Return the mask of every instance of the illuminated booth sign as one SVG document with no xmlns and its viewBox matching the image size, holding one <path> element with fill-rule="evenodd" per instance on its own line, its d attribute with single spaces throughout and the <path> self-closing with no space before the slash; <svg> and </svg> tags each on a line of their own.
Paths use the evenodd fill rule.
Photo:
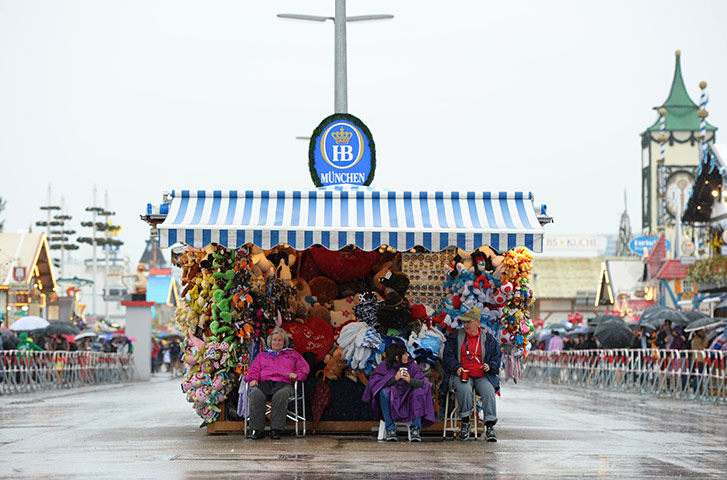
<svg viewBox="0 0 727 480">
<path fill-rule="evenodd" d="M 312 134 L 309 146 L 309 166 L 313 183 L 318 187 L 343 184 L 356 185 L 370 185 L 374 177 L 375 165 L 375 148 L 372 136 L 367 127 L 355 116 L 348 114 L 334 114 L 323 120 Z"/>
</svg>

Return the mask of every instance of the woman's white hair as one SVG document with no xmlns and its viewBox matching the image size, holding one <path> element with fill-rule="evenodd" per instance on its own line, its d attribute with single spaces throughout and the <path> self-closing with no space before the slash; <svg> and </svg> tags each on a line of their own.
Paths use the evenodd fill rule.
<svg viewBox="0 0 727 480">
<path fill-rule="evenodd" d="M 282 336 L 284 344 L 284 348 L 289 346 L 289 337 L 287 331 L 280 327 L 276 327 L 266 338 L 266 344 L 269 349 L 272 349 L 272 339 L 274 335 L 278 334 Z"/>
</svg>

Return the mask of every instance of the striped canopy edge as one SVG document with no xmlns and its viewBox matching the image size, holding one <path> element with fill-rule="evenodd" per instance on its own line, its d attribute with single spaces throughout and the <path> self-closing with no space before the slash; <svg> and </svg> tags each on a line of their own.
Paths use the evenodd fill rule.
<svg viewBox="0 0 727 480">
<path fill-rule="evenodd" d="M 458 247 L 470 252 L 485 244 L 503 252 L 522 245 L 537 253 L 542 251 L 543 229 L 538 220 L 532 192 L 508 192 L 398 191 L 355 186 L 335 186 L 306 190 L 230 190 L 173 190 L 165 221 L 158 226 L 160 247 L 165 248 L 181 242 L 199 249 L 210 243 L 217 243 L 229 248 L 236 248 L 250 242 L 266 250 L 285 243 L 300 251 L 317 244 L 334 251 L 352 244 L 368 252 L 386 244 L 401 252 L 419 245 L 431 251 L 440 251 L 450 247 Z"/>
</svg>

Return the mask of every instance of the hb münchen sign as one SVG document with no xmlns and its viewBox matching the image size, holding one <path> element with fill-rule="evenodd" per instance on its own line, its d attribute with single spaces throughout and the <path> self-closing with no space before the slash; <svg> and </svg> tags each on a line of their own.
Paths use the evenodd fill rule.
<svg viewBox="0 0 727 480">
<path fill-rule="evenodd" d="M 370 185 L 374 177 L 375 165 L 375 148 L 372 136 L 368 128 L 355 116 L 348 114 L 334 114 L 323 120 L 313 132 L 309 146 L 309 167 L 313 183 L 318 187 L 341 184 L 362 185 Z"/>
</svg>

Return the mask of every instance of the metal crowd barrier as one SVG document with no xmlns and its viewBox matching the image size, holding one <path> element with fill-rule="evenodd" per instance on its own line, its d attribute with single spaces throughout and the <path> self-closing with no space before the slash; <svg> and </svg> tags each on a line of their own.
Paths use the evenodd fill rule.
<svg viewBox="0 0 727 480">
<path fill-rule="evenodd" d="M 528 354 L 521 379 L 544 383 L 562 384 L 615 391 L 640 393 L 683 400 L 727 403 L 727 372 L 725 368 L 725 352 L 709 350 L 601 349 L 596 350 L 546 351 L 532 351 Z"/>
<path fill-rule="evenodd" d="M 80 351 L 73 352 L 61 351 L 34 351 L 0 350 L 0 395 L 92 385 L 127 382 L 134 378 L 134 366 L 132 354 L 108 353 Z"/>
</svg>

